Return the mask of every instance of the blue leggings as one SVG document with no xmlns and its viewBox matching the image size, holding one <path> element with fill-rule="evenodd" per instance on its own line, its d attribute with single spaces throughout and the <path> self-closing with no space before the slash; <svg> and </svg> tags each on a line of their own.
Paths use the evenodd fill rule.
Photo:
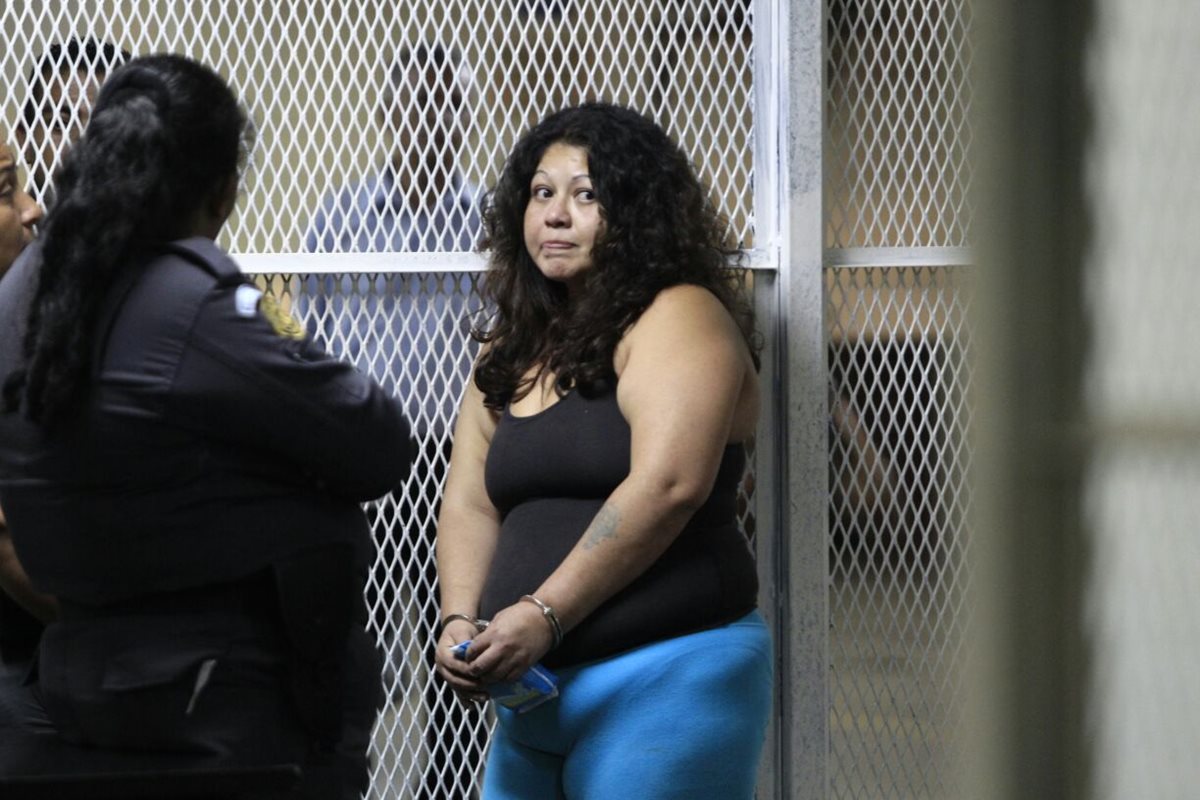
<svg viewBox="0 0 1200 800">
<path fill-rule="evenodd" d="M 496 706 L 498 723 L 487 761 L 483 792 L 484 800 L 664 800 L 748 800 L 753 797 L 757 769 L 772 703 L 772 643 L 762 616 L 756 611 L 729 625 L 655 643 L 603 660 L 557 671 L 561 696 L 523 715 Z"/>
</svg>

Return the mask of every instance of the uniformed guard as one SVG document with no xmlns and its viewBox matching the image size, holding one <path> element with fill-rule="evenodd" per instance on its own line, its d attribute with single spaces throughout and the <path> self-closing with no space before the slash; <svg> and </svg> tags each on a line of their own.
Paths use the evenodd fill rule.
<svg viewBox="0 0 1200 800">
<path fill-rule="evenodd" d="M 409 429 L 399 404 L 368 378 L 317 349 L 289 315 L 244 278 L 238 267 L 213 241 L 234 207 L 249 125 L 229 87 L 211 70 L 181 56 L 161 55 L 136 59 L 105 82 L 86 131 L 58 174 L 56 199 L 39 241 L 27 249 L 0 287 L 0 376 L 4 381 L 4 413 L 0 415 L 0 497 L 17 553 L 37 589 L 57 595 L 62 615 L 45 633 L 38 689 L 48 714 L 64 738 L 93 746 L 200 753 L 235 762 L 301 762 L 307 794 L 315 798 L 357 798 L 366 787 L 368 739 L 380 701 L 380 657 L 366 631 L 362 591 L 373 550 L 361 503 L 387 493 L 405 477 L 410 461 Z"/>
</svg>

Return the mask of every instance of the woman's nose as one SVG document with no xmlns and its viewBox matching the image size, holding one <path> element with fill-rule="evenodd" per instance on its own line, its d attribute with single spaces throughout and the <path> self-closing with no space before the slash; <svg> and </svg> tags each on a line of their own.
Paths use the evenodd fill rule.
<svg viewBox="0 0 1200 800">
<path fill-rule="evenodd" d="M 557 199 L 551 202 L 546 212 L 546 224 L 552 227 L 564 227 L 570 225 L 570 216 L 567 210 L 564 202 Z"/>
<path fill-rule="evenodd" d="M 39 204 L 24 190 L 18 190 L 15 201 L 17 206 L 21 222 L 26 228 L 31 228 L 38 224 L 42 219 L 43 215 L 43 211 Z"/>
</svg>

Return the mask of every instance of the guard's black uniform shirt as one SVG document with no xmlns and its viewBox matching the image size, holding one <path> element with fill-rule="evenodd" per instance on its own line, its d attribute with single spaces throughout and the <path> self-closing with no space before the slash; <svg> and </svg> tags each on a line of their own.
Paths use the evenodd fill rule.
<svg viewBox="0 0 1200 800">
<path fill-rule="evenodd" d="M 373 549 L 361 503 L 390 491 L 407 474 L 411 447 L 401 405 L 370 379 L 314 347 L 294 320 L 280 313 L 210 240 L 191 239 L 170 245 L 114 281 L 91 336 L 92 374 L 76 413 L 48 433 L 18 413 L 0 414 L 0 496 L 16 550 L 35 587 L 58 596 L 63 619 L 47 627 L 41 646 L 39 693 L 47 714 L 64 739 L 106 747 L 203 753 L 230 759 L 302 762 L 308 798 L 359 798 L 368 784 L 367 746 L 379 699 L 379 656 L 363 626 L 362 589 Z M 40 257 L 38 244 L 27 248 L 0 286 L 0 377 L 22 362 L 21 342 Z"/>
<path fill-rule="evenodd" d="M 404 479 L 410 460 L 409 430 L 400 405 L 367 377 L 315 348 L 291 318 L 274 313 L 229 257 L 206 238 L 176 242 L 113 288 L 94 339 L 93 382 L 77 416 L 48 435 L 18 414 L 0 414 L 0 498 L 21 560 L 36 588 L 79 603 L 96 604 L 245 577 L 290 554 L 318 545 L 348 541 L 358 548 L 362 567 L 369 565 L 372 545 L 360 503 L 384 494 Z M 41 253 L 36 243 L 27 249 L 0 286 L 0 378 L 19 365 L 22 331 Z"/>
</svg>

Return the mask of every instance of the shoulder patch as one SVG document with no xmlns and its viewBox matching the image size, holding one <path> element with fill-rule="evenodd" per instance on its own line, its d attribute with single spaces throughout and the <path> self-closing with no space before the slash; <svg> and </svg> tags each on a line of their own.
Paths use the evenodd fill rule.
<svg viewBox="0 0 1200 800">
<path fill-rule="evenodd" d="M 277 335 L 294 340 L 301 340 L 305 338 L 305 330 L 295 318 L 281 309 L 275 299 L 269 295 L 262 295 L 258 305 L 260 310 Z"/>
<path fill-rule="evenodd" d="M 253 318 L 257 312 L 259 300 L 263 295 L 262 291 L 251 285 L 245 284 L 238 287 L 235 293 L 235 304 L 238 315 L 247 318 Z"/>
</svg>

